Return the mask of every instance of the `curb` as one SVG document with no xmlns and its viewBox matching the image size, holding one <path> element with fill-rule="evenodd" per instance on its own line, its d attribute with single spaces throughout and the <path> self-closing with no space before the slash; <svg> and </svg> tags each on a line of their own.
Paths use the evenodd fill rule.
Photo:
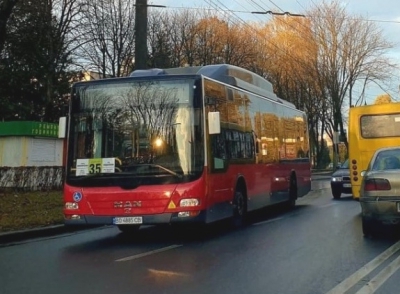
<svg viewBox="0 0 400 294">
<path fill-rule="evenodd" d="M 61 225 L 56 225 L 44 227 L 15 231 L 0 233 L 0 244 L 14 243 L 24 241 L 29 239 L 33 239 L 43 237 L 47 237 L 73 232 L 80 231 L 94 227 L 68 227 L 63 224 L 59 224 Z"/>
</svg>

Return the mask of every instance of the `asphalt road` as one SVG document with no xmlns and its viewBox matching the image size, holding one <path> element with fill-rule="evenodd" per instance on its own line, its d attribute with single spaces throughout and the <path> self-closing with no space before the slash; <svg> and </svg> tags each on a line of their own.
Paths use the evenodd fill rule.
<svg viewBox="0 0 400 294">
<path fill-rule="evenodd" d="M 306 293 L 348 293 L 399 293 L 398 287 L 400 260 L 400 239 L 391 228 L 385 230 L 382 236 L 369 240 L 362 236 L 359 203 L 345 195 L 339 200 L 333 200 L 329 188 L 329 176 L 319 175 L 313 177 L 313 191 L 298 201 L 295 209 L 287 210 L 282 207 L 275 207 L 252 214 L 248 226 L 239 230 L 230 230 L 224 222 L 204 229 L 196 228 L 145 227 L 135 236 L 125 237 L 115 228 L 100 228 L 9 244 L 0 246 L 0 294 L 31 293 L 50 294 L 110 293 L 133 294 L 188 293 L 192 294 L 203 293 L 250 293 Z"/>
</svg>

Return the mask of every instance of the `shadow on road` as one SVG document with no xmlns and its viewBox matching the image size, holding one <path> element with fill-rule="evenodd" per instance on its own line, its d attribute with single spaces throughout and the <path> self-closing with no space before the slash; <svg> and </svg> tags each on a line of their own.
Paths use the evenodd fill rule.
<svg viewBox="0 0 400 294">
<path fill-rule="evenodd" d="M 343 195 L 338 199 L 336 199 L 332 198 L 333 201 L 339 201 L 337 202 L 344 201 L 354 201 L 358 202 L 358 201 L 353 199 L 352 195 Z"/>
<path fill-rule="evenodd" d="M 99 239 L 70 246 L 66 250 L 65 254 L 74 254 L 97 253 L 114 249 L 132 248 L 132 246 L 145 245 L 153 245 L 159 247 L 165 246 L 169 244 L 188 244 L 196 242 L 208 242 L 234 234 L 240 233 L 248 228 L 253 224 L 270 220 L 283 216 L 287 213 L 296 213 L 308 207 L 307 205 L 298 205 L 291 209 L 288 208 L 284 205 L 276 205 L 266 209 L 262 209 L 248 214 L 246 224 L 239 228 L 234 228 L 231 224 L 231 220 L 226 220 L 208 225 L 171 225 L 145 226 L 135 233 L 129 234 L 121 233 L 115 228 L 115 235 Z"/>
</svg>

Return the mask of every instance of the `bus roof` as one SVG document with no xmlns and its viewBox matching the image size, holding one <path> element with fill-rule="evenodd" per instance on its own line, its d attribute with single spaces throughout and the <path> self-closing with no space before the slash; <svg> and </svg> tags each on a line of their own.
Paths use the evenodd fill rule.
<svg viewBox="0 0 400 294">
<path fill-rule="evenodd" d="M 388 103 L 378 104 L 363 105 L 350 107 L 349 111 L 354 114 L 358 113 L 359 114 L 375 114 L 388 113 L 400 111 L 400 102 L 392 102 Z"/>
<path fill-rule="evenodd" d="M 131 73 L 129 77 L 161 76 L 159 75 L 201 75 L 245 90 L 268 98 L 289 106 L 295 108 L 294 104 L 282 99 L 278 98 L 273 91 L 273 88 L 271 83 L 262 77 L 250 71 L 233 65 L 225 64 L 217 64 L 215 65 L 211 65 L 188 67 L 169 68 L 163 69 L 156 68 L 144 70 L 136 70 Z"/>
</svg>

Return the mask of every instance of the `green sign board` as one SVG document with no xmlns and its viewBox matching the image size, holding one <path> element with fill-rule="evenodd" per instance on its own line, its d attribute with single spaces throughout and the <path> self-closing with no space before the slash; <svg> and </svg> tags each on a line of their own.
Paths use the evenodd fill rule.
<svg viewBox="0 0 400 294">
<path fill-rule="evenodd" d="M 47 137 L 58 138 L 58 124 L 54 123 L 39 122 L 27 121 L 11 121 L 9 122 L 0 122 L 0 136 L 28 136 L 43 137 Z"/>
</svg>

